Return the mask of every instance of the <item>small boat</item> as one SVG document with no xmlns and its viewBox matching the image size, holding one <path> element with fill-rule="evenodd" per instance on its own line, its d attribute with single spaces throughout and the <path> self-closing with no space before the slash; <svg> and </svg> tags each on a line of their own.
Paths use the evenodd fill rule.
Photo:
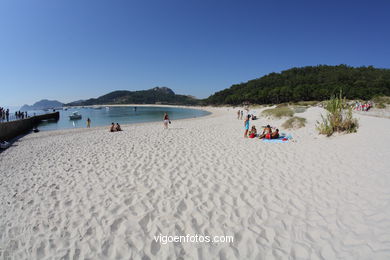
<svg viewBox="0 0 390 260">
<path fill-rule="evenodd" d="M 77 120 L 82 118 L 82 116 L 80 113 L 79 115 L 77 111 L 75 112 L 73 112 L 73 114 L 69 116 L 69 119 L 72 120 Z"/>
</svg>

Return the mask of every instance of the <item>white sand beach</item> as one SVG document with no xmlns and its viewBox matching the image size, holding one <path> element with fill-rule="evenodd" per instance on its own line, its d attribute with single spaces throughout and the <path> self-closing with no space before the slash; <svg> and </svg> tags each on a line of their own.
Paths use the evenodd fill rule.
<svg viewBox="0 0 390 260">
<path fill-rule="evenodd" d="M 235 119 L 237 108 L 207 108 L 214 114 L 200 118 L 173 121 L 168 130 L 164 130 L 161 122 L 122 126 L 124 131 L 111 133 L 103 127 L 34 133 L 22 137 L 0 155 L 0 259 L 283 259 L 390 259 L 390 119 L 357 114 L 360 125 L 357 133 L 330 137 L 319 136 L 314 127 L 323 109 L 311 108 L 296 115 L 307 118 L 307 126 L 297 130 L 284 131 L 292 134 L 294 142 L 282 144 L 243 138 L 243 121 Z M 160 235 L 185 235 L 234 236 L 232 243 L 172 243 L 162 244 L 155 241 L 153 236 Z M 262 117 L 250 123 L 260 127 L 269 123 L 279 127 L 286 120 L 269 120 Z"/>
</svg>

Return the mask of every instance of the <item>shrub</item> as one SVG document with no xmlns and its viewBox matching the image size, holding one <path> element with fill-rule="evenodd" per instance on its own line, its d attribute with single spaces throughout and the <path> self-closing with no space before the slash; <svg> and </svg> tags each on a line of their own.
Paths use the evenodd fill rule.
<svg viewBox="0 0 390 260">
<path fill-rule="evenodd" d="M 371 100 L 375 103 L 381 104 L 379 103 L 386 104 L 390 104 L 390 97 L 388 96 L 377 96 L 375 97 Z"/>
<path fill-rule="evenodd" d="M 320 102 L 318 101 L 300 101 L 295 103 L 293 103 L 299 106 L 314 106 L 318 104 Z"/>
<path fill-rule="evenodd" d="M 295 106 L 297 107 L 293 107 L 294 114 L 295 113 L 302 113 L 306 111 L 307 109 L 307 107 L 301 106 Z"/>
<path fill-rule="evenodd" d="M 278 107 L 271 109 L 267 109 L 262 112 L 262 115 L 265 116 L 269 116 L 277 118 L 286 117 L 290 117 L 294 115 L 294 112 L 288 107 Z"/>
<path fill-rule="evenodd" d="M 287 129 L 296 128 L 294 129 L 300 128 L 305 126 L 306 120 L 305 118 L 297 117 L 293 117 L 285 121 L 282 125 L 283 128 Z"/>
<path fill-rule="evenodd" d="M 341 91 L 339 97 L 334 96 L 329 100 L 325 102 L 324 107 L 328 112 L 325 118 L 322 114 L 322 122 L 317 122 L 317 130 L 320 132 L 318 133 L 330 136 L 335 132 L 345 132 L 349 133 L 356 132 L 358 127 L 357 119 L 353 118 L 352 112 L 352 108 L 348 106 L 345 98 L 342 98 L 342 94 Z"/>
<path fill-rule="evenodd" d="M 386 105 L 382 103 L 379 103 L 374 106 L 379 109 L 383 109 L 386 108 Z"/>
</svg>

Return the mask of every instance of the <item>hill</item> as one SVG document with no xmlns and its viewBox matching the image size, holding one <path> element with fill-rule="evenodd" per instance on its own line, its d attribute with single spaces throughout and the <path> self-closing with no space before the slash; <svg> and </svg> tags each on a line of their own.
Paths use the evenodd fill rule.
<svg viewBox="0 0 390 260">
<path fill-rule="evenodd" d="M 91 105 L 114 104 L 154 104 L 158 103 L 165 104 L 188 105 L 196 105 L 200 101 L 190 96 L 182 95 L 178 95 L 173 92 L 170 88 L 164 87 L 156 87 L 148 90 L 136 91 L 132 91 L 122 90 L 111 92 L 105 95 L 101 96 L 97 98 L 93 98 L 86 100 L 81 100 L 72 102 L 65 105 L 75 105 L 82 106 Z"/>
<path fill-rule="evenodd" d="M 41 110 L 46 109 L 59 108 L 63 106 L 63 103 L 60 102 L 56 100 L 50 100 L 44 99 L 37 102 L 30 106 L 31 105 L 23 105 L 20 109 L 20 111 Z"/>
<path fill-rule="evenodd" d="M 347 65 L 329 66 L 323 64 L 318 66 L 310 66 L 299 68 L 294 68 L 278 73 L 271 73 L 260 78 L 248 81 L 249 82 L 234 85 L 227 89 L 217 92 L 204 100 L 206 104 L 215 105 L 226 104 L 237 105 L 246 102 L 258 104 L 265 104 L 291 102 L 317 100 L 321 101 L 327 99 L 332 95 L 337 93 L 341 90 L 348 99 L 362 99 L 366 100 L 378 95 L 390 95 L 390 69 L 378 69 L 371 66 L 367 67 L 359 67 L 355 68 Z"/>
</svg>

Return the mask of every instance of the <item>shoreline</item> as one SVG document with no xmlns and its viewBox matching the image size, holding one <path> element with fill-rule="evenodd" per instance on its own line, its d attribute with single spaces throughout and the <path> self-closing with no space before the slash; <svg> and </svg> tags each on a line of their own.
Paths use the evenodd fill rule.
<svg viewBox="0 0 390 260">
<path fill-rule="evenodd" d="M 183 107 L 179 106 L 167 106 L 165 107 L 183 108 L 196 109 L 205 111 L 210 113 L 210 114 L 202 116 L 185 118 L 179 119 L 175 119 L 171 120 L 172 122 L 176 121 L 189 120 L 193 120 L 198 118 L 202 118 L 212 116 L 216 112 L 212 112 L 212 107 L 205 107 L 207 108 L 206 110 L 203 106 L 201 110 L 199 107 L 192 107 L 187 106 Z M 111 125 L 107 125 L 105 126 L 93 126 L 89 128 L 85 127 L 70 128 L 51 130 L 43 130 L 40 132 L 47 132 L 66 131 L 71 131 L 85 129 L 89 130 L 96 129 L 109 128 L 110 126 Z M 127 123 L 121 124 L 122 127 L 126 126 L 137 125 L 142 125 L 146 124 L 157 123 L 161 121 L 151 121 L 149 122 L 145 122 Z M 112 105 L 109 107 L 117 107 L 115 106 L 124 107 L 131 107 L 134 105 Z M 145 107 L 161 107 L 163 106 L 155 105 L 156 106 L 151 105 L 142 105 Z M 89 107 L 87 108 L 91 108 L 94 106 L 84 106 L 84 108 Z M 102 105 L 104 107 L 109 105 Z M 73 107 L 71 108 L 75 108 L 77 107 Z"/>
</svg>

